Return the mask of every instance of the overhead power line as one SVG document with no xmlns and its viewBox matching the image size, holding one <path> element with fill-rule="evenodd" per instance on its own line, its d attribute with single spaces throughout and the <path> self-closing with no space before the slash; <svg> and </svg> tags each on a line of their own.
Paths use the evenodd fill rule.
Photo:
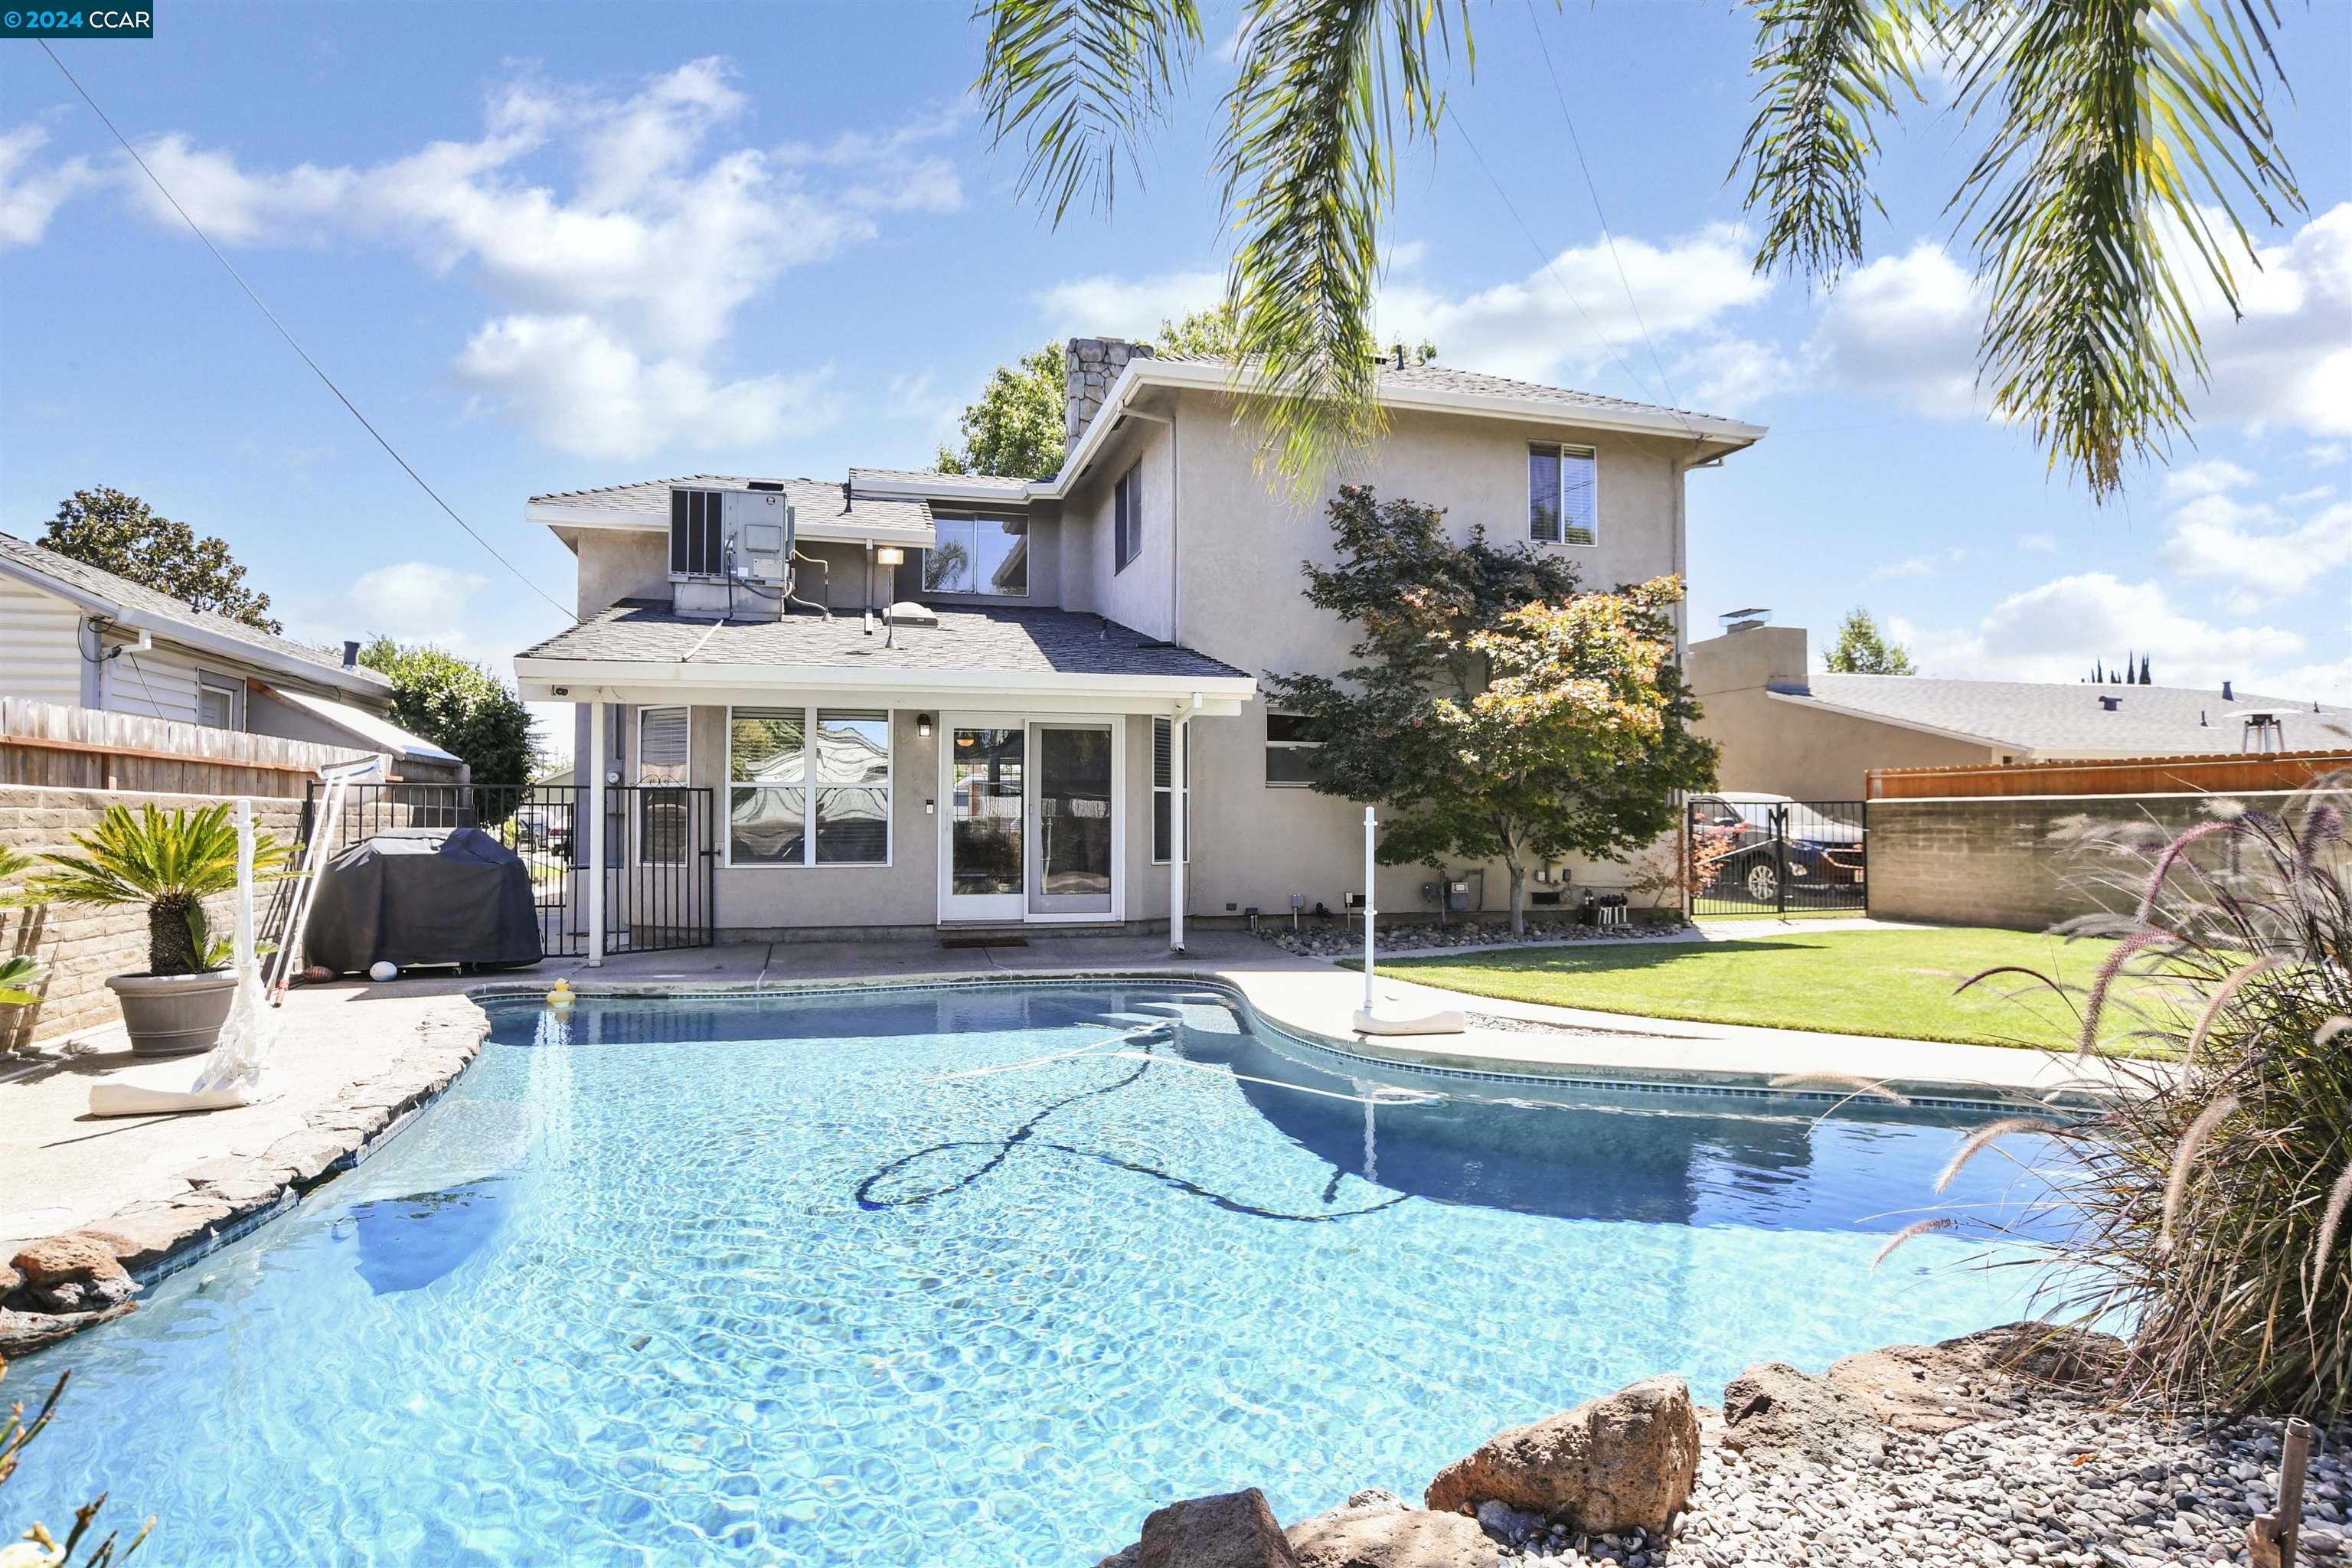
<svg viewBox="0 0 2352 1568">
<path fill-rule="evenodd" d="M 1581 172 L 1615 269 L 1670 402 L 1678 407 L 1681 402 L 1644 319 L 1621 258 L 1575 125 L 1563 87 L 1549 53 L 1533 0 L 1528 0 L 1530 19 L 1548 75 L 1550 79 Z"/>
<path fill-rule="evenodd" d="M 452 509 L 360 410 L 296 339 L 198 225 L 45 39 L 36 41 L 180 217 L 282 338 L 358 423 L 452 521 L 511 574 L 569 620 L 577 621 L 576 615 L 535 583 Z"/>
</svg>

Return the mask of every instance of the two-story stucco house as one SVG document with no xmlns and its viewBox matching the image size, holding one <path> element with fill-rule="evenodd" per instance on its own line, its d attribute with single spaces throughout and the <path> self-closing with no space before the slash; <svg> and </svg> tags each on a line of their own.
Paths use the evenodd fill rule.
<svg viewBox="0 0 2352 1568">
<path fill-rule="evenodd" d="M 1314 738 L 1264 700 L 1260 675 L 1341 668 L 1350 628 L 1304 601 L 1301 561 L 1332 559 L 1323 504 L 1297 499 L 1255 466 L 1253 430 L 1236 423 L 1231 368 L 1108 340 L 1069 344 L 1067 460 L 1041 482 L 853 468 L 843 483 L 699 476 L 532 497 L 527 511 L 577 553 L 580 625 L 521 654 L 515 668 L 525 697 L 581 703 L 582 780 L 707 785 L 716 796 L 715 922 L 722 937 L 910 932 L 970 924 L 1160 925 L 1181 947 L 1184 920 L 1343 907 L 1362 889 L 1360 808 L 1310 790 Z M 1449 525 L 1572 555 L 1586 584 L 1601 587 L 1684 570 L 1685 475 L 1759 440 L 1759 426 L 1431 365 L 1381 371 L 1388 432 L 1343 478 L 1446 509 Z M 1385 910 L 1425 909 L 1423 868 L 1383 870 L 1376 900 Z M 1622 878 L 1619 868 L 1570 865 L 1552 888 Z M 608 837 L 607 854 L 642 852 L 653 839 L 628 830 Z M 1487 908 L 1503 901 L 1500 872 L 1482 877 Z"/>
</svg>

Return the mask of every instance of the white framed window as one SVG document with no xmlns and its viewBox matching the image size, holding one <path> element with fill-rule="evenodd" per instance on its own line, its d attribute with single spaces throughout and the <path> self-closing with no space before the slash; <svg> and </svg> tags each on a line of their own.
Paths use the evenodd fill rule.
<svg viewBox="0 0 2352 1568">
<path fill-rule="evenodd" d="M 638 858 L 645 864 L 682 864 L 690 853 L 690 809 L 685 789 L 689 778 L 691 726 L 690 709 L 684 706 L 646 707 L 637 710 L 636 762 Z"/>
<path fill-rule="evenodd" d="M 924 586 L 927 592 L 1026 596 L 1028 593 L 1027 523 L 1025 519 L 985 517 L 934 517 L 936 541 L 924 555 Z"/>
<path fill-rule="evenodd" d="M 728 865 L 732 866 L 882 866 L 890 863 L 892 712 L 883 710 L 789 707 L 729 709 L 728 731 Z"/>
<path fill-rule="evenodd" d="M 244 680 L 199 671 L 196 696 L 196 721 L 201 725 L 232 731 L 241 729 L 246 686 Z"/>
<path fill-rule="evenodd" d="M 1118 479 L 1114 490 L 1115 573 L 1123 570 L 1139 555 L 1142 541 L 1140 479 L 1140 458 Z"/>
<path fill-rule="evenodd" d="M 1152 863 L 1166 864 L 1171 859 L 1173 815 L 1172 720 L 1156 717 L 1153 721 Z M 1191 784 L 1192 746 L 1186 745 L 1184 778 L 1186 864 L 1192 860 L 1194 845 Z"/>
<path fill-rule="evenodd" d="M 1326 738 L 1318 723 L 1297 712 L 1269 707 L 1266 711 L 1265 781 L 1268 787 L 1311 787 L 1319 773 L 1319 755 Z"/>
<path fill-rule="evenodd" d="M 1529 508 L 1528 536 L 1532 542 L 1589 546 L 1597 544 L 1597 456 L 1593 448 L 1551 443 L 1530 443 L 1528 448 Z"/>
</svg>

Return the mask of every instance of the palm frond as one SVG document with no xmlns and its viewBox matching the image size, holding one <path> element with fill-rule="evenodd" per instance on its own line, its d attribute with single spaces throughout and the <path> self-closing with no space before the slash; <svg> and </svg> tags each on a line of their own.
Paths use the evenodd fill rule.
<svg viewBox="0 0 2352 1568">
<path fill-rule="evenodd" d="M 1465 0 L 1253 0 L 1245 14 L 1239 74 L 1228 99 L 1232 117 L 1219 150 L 1228 216 L 1241 237 L 1228 271 L 1228 299 L 1238 323 L 1236 349 L 1262 378 L 1249 410 L 1265 428 L 1265 452 L 1303 493 L 1320 487 L 1345 447 L 1367 442 L 1381 426 L 1370 315 L 1379 270 L 1380 236 L 1395 186 L 1394 154 L 1397 139 L 1434 133 L 1445 106 L 1433 67 L 1453 48 L 1452 21 L 1459 21 L 1466 60 L 1471 53 Z"/>
<path fill-rule="evenodd" d="M 1971 114 L 1996 108 L 1997 128 L 1953 201 L 1972 235 L 1989 304 L 1979 363 L 1997 416 L 2024 423 L 2051 456 L 2082 474 L 2095 498 L 2116 490 L 2126 460 L 2163 455 L 2190 418 L 2183 378 L 2202 382 L 2207 366 L 2191 302 L 2192 268 L 2238 308 L 2232 250 L 2252 258 L 2251 242 L 2231 199 L 2249 199 L 2269 220 L 2303 205 L 2265 106 L 2265 89 L 2280 78 L 2266 28 L 2279 25 L 2273 0 L 2060 0 L 2013 8 L 1976 0 L 1978 12 L 1997 18 L 1966 41 L 1963 100 Z"/>
<path fill-rule="evenodd" d="M 1024 196 L 1036 195 L 1057 225 L 1083 192 L 1097 212 L 1111 209 L 1120 159 L 1136 173 L 1138 142 L 1143 132 L 1164 112 L 1166 99 L 1183 79 L 1202 36 L 1195 0 L 982 0 L 975 14 L 987 24 L 983 71 L 976 86 L 997 142 L 1019 136 L 1028 148 L 1019 188 Z"/>
<path fill-rule="evenodd" d="M 1765 0 L 1756 6 L 1758 37 L 1750 69 L 1759 81 L 1757 108 L 1731 173 L 1749 172 L 1746 210 L 1762 209 L 1768 222 L 1754 261 L 1758 272 L 1780 269 L 1832 281 L 1846 264 L 1861 259 L 1865 210 L 1883 210 L 1870 188 L 1871 166 L 1880 150 L 1873 117 L 1895 112 L 1897 88 L 1919 97 L 1912 68 L 1910 41 L 1930 20 L 1907 0 Z"/>
</svg>

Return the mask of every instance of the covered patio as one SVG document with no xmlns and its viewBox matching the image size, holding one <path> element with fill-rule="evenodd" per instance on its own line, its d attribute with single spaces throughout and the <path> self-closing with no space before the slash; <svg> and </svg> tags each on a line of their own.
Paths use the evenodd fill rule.
<svg viewBox="0 0 2352 1568">
<path fill-rule="evenodd" d="M 797 939 L 817 931 L 874 936 L 1015 928 L 1167 929 L 1170 948 L 1183 951 L 1189 800 L 1188 735 L 1194 721 L 1236 715 L 1257 689 L 1249 674 L 1090 613 L 994 606 L 733 621 L 683 616 L 657 600 L 625 600 L 517 659 L 523 697 L 584 706 L 589 821 L 608 821 L 604 790 L 630 784 L 641 818 L 591 835 L 578 857 L 593 963 L 603 962 L 605 932 L 630 914 L 604 907 L 634 885 L 607 869 L 664 858 L 709 858 L 719 940 Z M 710 842 L 680 841 L 651 810 L 663 788 L 712 793 Z"/>
</svg>

